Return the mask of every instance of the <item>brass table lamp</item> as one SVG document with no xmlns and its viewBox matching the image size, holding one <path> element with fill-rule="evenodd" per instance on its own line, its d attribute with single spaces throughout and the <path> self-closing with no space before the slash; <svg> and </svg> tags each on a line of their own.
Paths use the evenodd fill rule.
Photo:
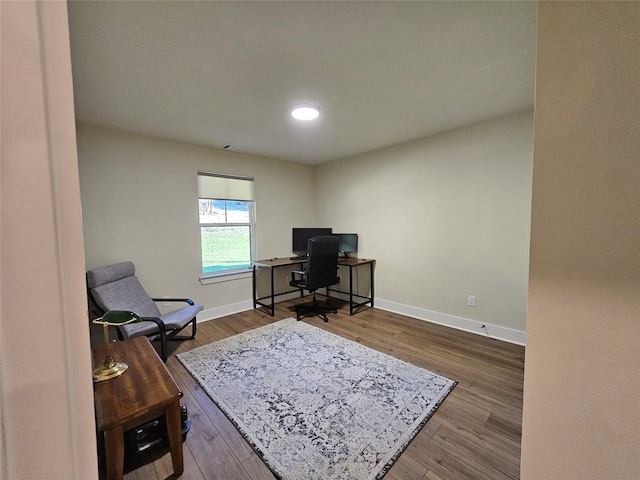
<svg viewBox="0 0 640 480">
<path fill-rule="evenodd" d="M 112 358 L 109 347 L 110 345 L 109 339 L 108 326 L 120 326 L 128 324 L 141 322 L 140 316 L 131 311 L 124 311 L 115 310 L 106 312 L 104 316 L 93 320 L 94 324 L 103 325 L 104 338 L 105 342 L 105 356 L 102 362 L 93 372 L 93 381 L 98 382 L 119 376 L 127 370 L 128 365 L 122 362 L 117 362 Z"/>
</svg>

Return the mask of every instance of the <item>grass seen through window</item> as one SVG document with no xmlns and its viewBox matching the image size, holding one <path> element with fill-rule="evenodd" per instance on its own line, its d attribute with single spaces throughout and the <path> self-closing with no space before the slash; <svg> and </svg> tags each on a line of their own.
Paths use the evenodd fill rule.
<svg viewBox="0 0 640 480">
<path fill-rule="evenodd" d="M 244 267 L 249 267 L 251 263 L 250 252 L 250 226 L 226 226 L 222 227 L 201 227 L 203 270 L 204 273 L 209 273 Z"/>
</svg>

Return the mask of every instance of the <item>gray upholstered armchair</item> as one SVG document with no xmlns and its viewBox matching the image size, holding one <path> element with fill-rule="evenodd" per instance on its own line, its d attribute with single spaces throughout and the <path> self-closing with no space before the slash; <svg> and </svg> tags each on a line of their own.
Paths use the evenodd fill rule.
<svg viewBox="0 0 640 480">
<path fill-rule="evenodd" d="M 133 262 L 123 262 L 89 270 L 86 275 L 89 298 L 97 308 L 96 313 L 100 316 L 111 310 L 130 310 L 142 317 L 142 322 L 118 327 L 118 333 L 121 340 L 139 336 L 158 337 L 161 345 L 160 355 L 164 362 L 167 358 L 167 340 L 174 339 L 182 340 L 195 338 L 196 332 L 196 314 L 204 309 L 202 305 L 196 304 L 189 298 L 151 298 L 144 289 L 135 274 L 135 268 Z M 156 301 L 171 302 L 185 302 L 189 305 L 177 310 L 162 314 L 155 303 Z M 177 337 L 178 333 L 189 325 L 192 325 L 191 337 Z"/>
</svg>

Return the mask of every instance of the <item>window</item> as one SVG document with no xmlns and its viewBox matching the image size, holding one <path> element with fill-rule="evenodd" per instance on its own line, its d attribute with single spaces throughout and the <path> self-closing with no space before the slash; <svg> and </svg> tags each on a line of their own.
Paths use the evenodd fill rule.
<svg viewBox="0 0 640 480">
<path fill-rule="evenodd" d="M 255 229 L 253 191 L 253 179 L 249 178 L 201 172 L 198 172 L 199 219 L 201 238 L 202 276 L 241 272 L 250 269 L 255 249 L 254 234 Z"/>
</svg>

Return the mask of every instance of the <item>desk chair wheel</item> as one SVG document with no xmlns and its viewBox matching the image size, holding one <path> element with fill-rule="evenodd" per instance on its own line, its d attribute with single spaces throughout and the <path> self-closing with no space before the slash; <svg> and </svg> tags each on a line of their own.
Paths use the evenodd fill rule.
<svg viewBox="0 0 640 480">
<path fill-rule="evenodd" d="M 314 293 L 312 302 L 295 305 L 295 308 L 297 320 L 299 322 L 305 313 L 314 313 L 322 318 L 325 323 L 329 321 L 326 313 L 332 313 L 337 314 L 337 308 L 322 303 L 317 300 Z"/>
</svg>

